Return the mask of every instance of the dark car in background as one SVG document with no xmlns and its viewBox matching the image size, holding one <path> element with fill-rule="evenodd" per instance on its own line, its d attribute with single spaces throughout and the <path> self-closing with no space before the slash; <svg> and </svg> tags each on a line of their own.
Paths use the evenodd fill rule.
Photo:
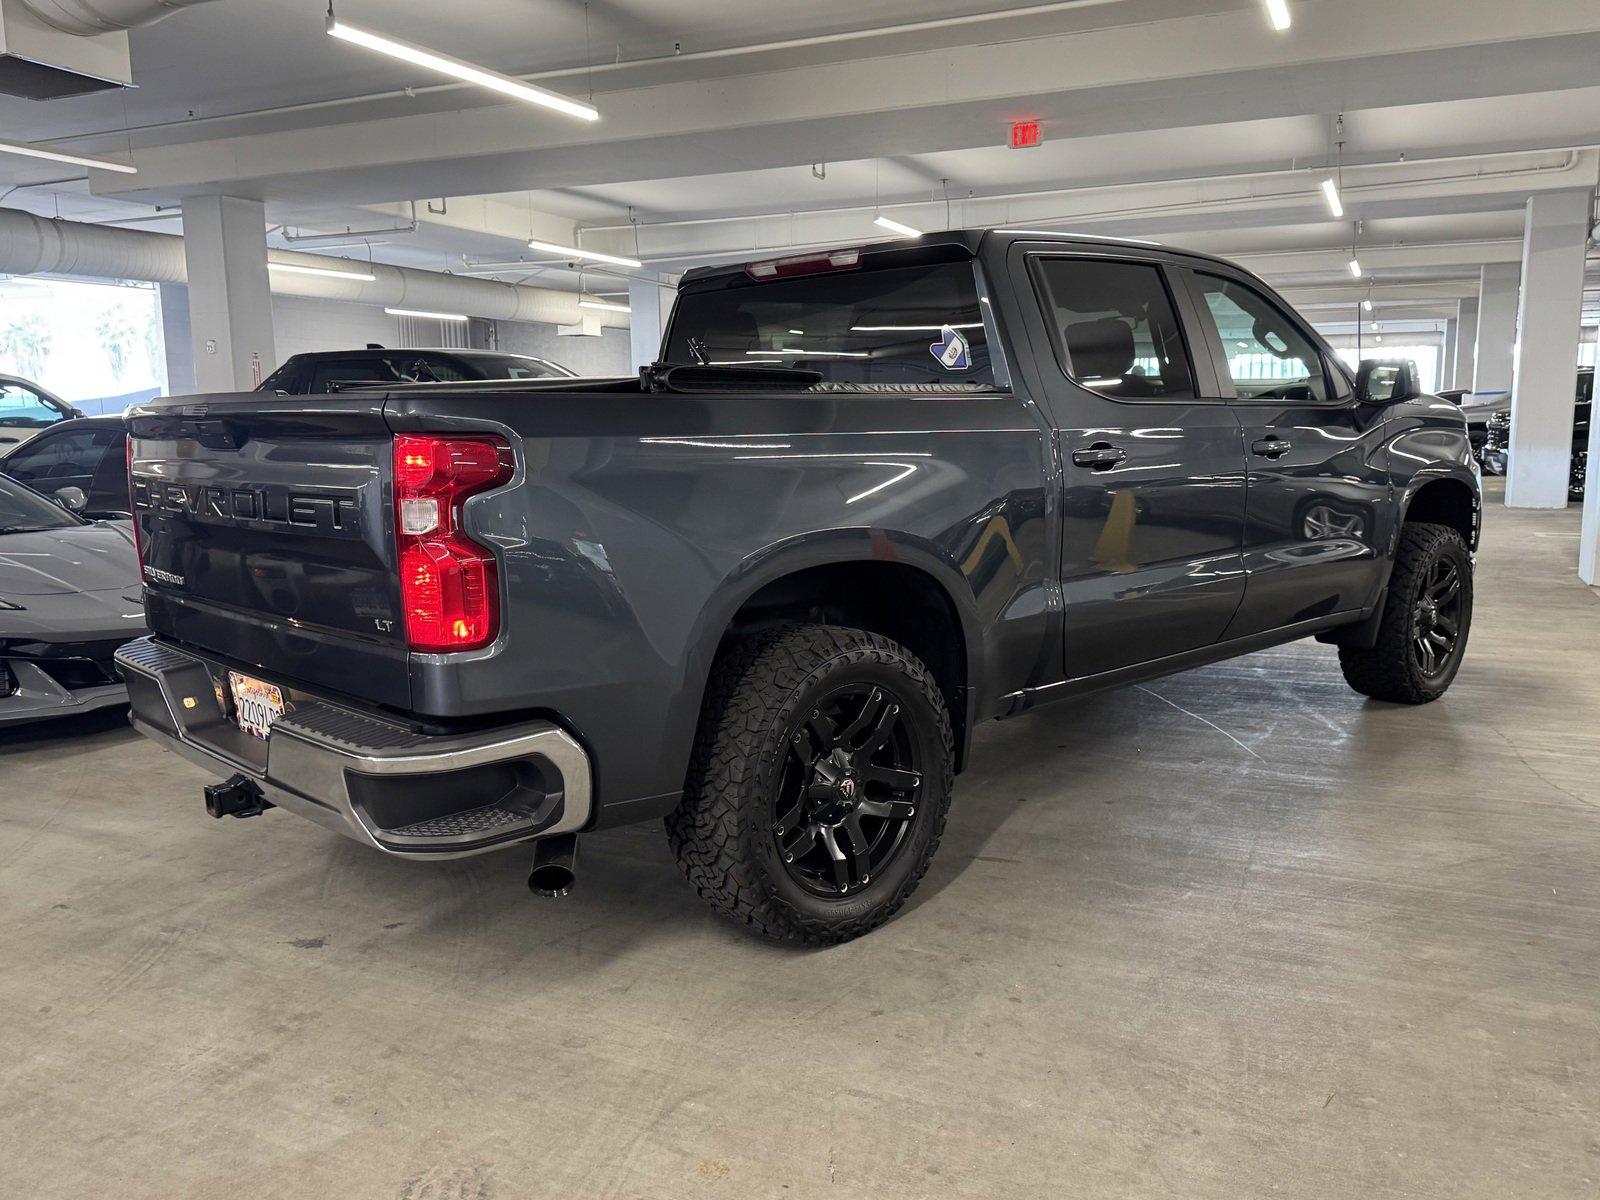
<svg viewBox="0 0 1600 1200">
<path fill-rule="evenodd" d="M 107 520 L 127 519 L 131 513 L 125 451 L 125 425 L 120 415 L 81 418 L 51 426 L 18 447 L 0 449 L 0 474 L 25 484 L 37 492 L 61 500 L 85 518 Z"/>
<path fill-rule="evenodd" d="M 145 632 L 137 559 L 130 526 L 84 521 L 63 506 L 14 481 L 0 476 L 0 726 L 59 717 L 125 703 L 127 691 L 112 658 L 118 647 Z"/>
<path fill-rule="evenodd" d="M 256 390 L 297 395 L 327 393 L 359 386 L 390 386 L 403 383 L 447 383 L 498 380 L 539 380 L 575 378 L 576 374 L 565 367 L 545 359 L 509 353 L 460 349 L 392 349 L 372 345 L 362 350 L 314 352 L 293 355 Z"/>
<path fill-rule="evenodd" d="M 1582 499 L 1585 491 L 1590 421 L 1593 401 L 1595 370 L 1590 367 L 1580 369 L 1577 375 L 1571 462 L 1569 473 L 1568 496 L 1572 500 Z M 1511 414 L 1509 409 L 1492 413 L 1487 422 L 1486 438 L 1481 456 L 1481 462 L 1486 473 L 1500 476 L 1506 473 L 1510 440 Z"/>
</svg>

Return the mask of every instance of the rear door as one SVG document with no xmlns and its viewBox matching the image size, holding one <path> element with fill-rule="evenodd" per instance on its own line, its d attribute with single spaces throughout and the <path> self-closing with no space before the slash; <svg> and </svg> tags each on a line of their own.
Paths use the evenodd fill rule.
<svg viewBox="0 0 1600 1200">
<path fill-rule="evenodd" d="M 1179 318 L 1180 304 L 1158 255 L 1077 252 L 1019 246 L 1011 252 L 1020 287 L 1038 297 L 1039 304 L 1024 306 L 1046 403 L 1056 428 L 1062 532 L 1060 580 L 1064 599 L 1064 668 L 1069 679 L 1085 677 L 1209 646 L 1221 638 L 1243 595 L 1241 556 L 1245 500 L 1244 464 L 1240 427 L 1227 403 L 1199 397 L 1217 388 L 1195 374 L 1210 370 L 1210 357 L 1190 354 Z"/>
<path fill-rule="evenodd" d="M 1240 637 L 1366 607 L 1376 595 L 1382 572 L 1381 546 L 1391 494 L 1384 433 L 1385 408 L 1356 403 L 1348 378 L 1288 308 L 1244 276 L 1220 267 L 1184 271 L 1205 344 L 1210 348 L 1220 395 L 1229 400 L 1242 428 L 1249 477 L 1243 559 L 1247 577 L 1243 604 L 1225 636 Z"/>
</svg>

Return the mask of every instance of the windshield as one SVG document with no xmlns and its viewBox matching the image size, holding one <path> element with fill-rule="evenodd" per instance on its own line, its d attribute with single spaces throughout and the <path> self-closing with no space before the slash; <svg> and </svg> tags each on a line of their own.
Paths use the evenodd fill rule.
<svg viewBox="0 0 1600 1200">
<path fill-rule="evenodd" d="M 79 519 L 49 500 L 8 478 L 0 475 L 0 535 L 77 526 L 83 523 Z"/>
<path fill-rule="evenodd" d="M 995 383 L 972 262 L 959 262 L 895 268 L 826 270 L 814 274 L 762 282 L 736 278 L 732 285 L 682 292 L 674 312 L 666 353 L 667 362 L 679 364 L 797 367 L 819 372 L 825 381 L 904 384 Z"/>
<path fill-rule="evenodd" d="M 549 361 L 527 356 L 504 354 L 475 354 L 458 352 L 452 355 L 481 372 L 481 379 L 539 379 L 576 377 L 574 372 Z"/>
</svg>

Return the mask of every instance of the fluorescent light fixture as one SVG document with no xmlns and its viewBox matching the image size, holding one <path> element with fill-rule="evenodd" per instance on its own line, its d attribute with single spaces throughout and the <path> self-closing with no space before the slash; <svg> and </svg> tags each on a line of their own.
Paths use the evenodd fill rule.
<svg viewBox="0 0 1600 1200">
<path fill-rule="evenodd" d="M 0 142 L 0 153 L 11 154 L 126 174 L 137 174 L 137 168 L 131 165 L 93 158 L 79 156 L 46 149 L 31 145 L 7 142 Z"/>
<path fill-rule="evenodd" d="M 789 329 L 788 333 L 792 335 L 802 336 L 804 335 L 804 331 L 800 329 Z"/>
<path fill-rule="evenodd" d="M 873 224 L 905 237 L 912 238 L 923 236 L 923 232 L 907 225 L 884 216 L 879 215 L 874 218 Z"/>
<path fill-rule="evenodd" d="M 1321 186 L 1326 202 L 1333 217 L 1341 219 L 1344 215 L 1344 208 L 1334 179 L 1330 177 L 1322 181 Z"/>
<path fill-rule="evenodd" d="M 1274 31 L 1285 31 L 1291 27 L 1291 16 L 1287 4 L 1287 0 L 1265 0 L 1265 6 Z"/>
<path fill-rule="evenodd" d="M 1363 270 L 1357 258 L 1352 257 L 1347 264 L 1352 276 L 1356 278 L 1361 278 L 1363 274 Z"/>
<path fill-rule="evenodd" d="M 636 269 L 642 268 L 642 264 L 640 260 L 551 243 L 534 240 L 529 240 L 527 244 L 530 249 L 541 251 L 561 256 L 600 262 Z"/>
<path fill-rule="evenodd" d="M 336 278 L 368 282 L 375 281 L 376 276 L 371 273 L 358 270 L 351 270 L 273 262 L 268 262 L 269 269 L 287 273 Z"/>
<path fill-rule="evenodd" d="M 389 315 L 400 317 L 405 317 L 453 322 L 465 322 L 469 320 L 468 316 L 464 314 L 448 313 L 387 307 L 383 310 Z"/>
<path fill-rule="evenodd" d="M 560 94 L 494 71 L 344 22 L 329 13 L 326 28 L 329 35 L 373 51 L 530 103 L 542 106 L 588 121 L 598 120 L 599 114 L 592 106 L 578 102 Z"/>
<path fill-rule="evenodd" d="M 631 308 L 628 304 L 617 303 L 595 299 L 584 298 L 579 301 L 579 307 L 598 310 L 622 313 L 631 313 Z"/>
<path fill-rule="evenodd" d="M 1361 303 L 1363 310 L 1370 313 L 1374 308 L 1372 300 L 1369 298 L 1364 298 Z"/>
</svg>

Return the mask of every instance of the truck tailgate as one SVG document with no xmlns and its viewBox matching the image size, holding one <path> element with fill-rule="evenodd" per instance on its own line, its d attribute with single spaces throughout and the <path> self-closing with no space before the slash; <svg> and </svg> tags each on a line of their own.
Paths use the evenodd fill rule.
<svg viewBox="0 0 1600 1200">
<path fill-rule="evenodd" d="M 318 397 L 313 401 L 248 395 L 156 402 L 131 417 L 130 467 L 150 626 L 153 632 L 237 663 L 271 665 L 270 677 L 401 709 L 410 703 L 408 664 L 393 547 L 392 435 L 382 415 L 382 397 Z"/>
</svg>

